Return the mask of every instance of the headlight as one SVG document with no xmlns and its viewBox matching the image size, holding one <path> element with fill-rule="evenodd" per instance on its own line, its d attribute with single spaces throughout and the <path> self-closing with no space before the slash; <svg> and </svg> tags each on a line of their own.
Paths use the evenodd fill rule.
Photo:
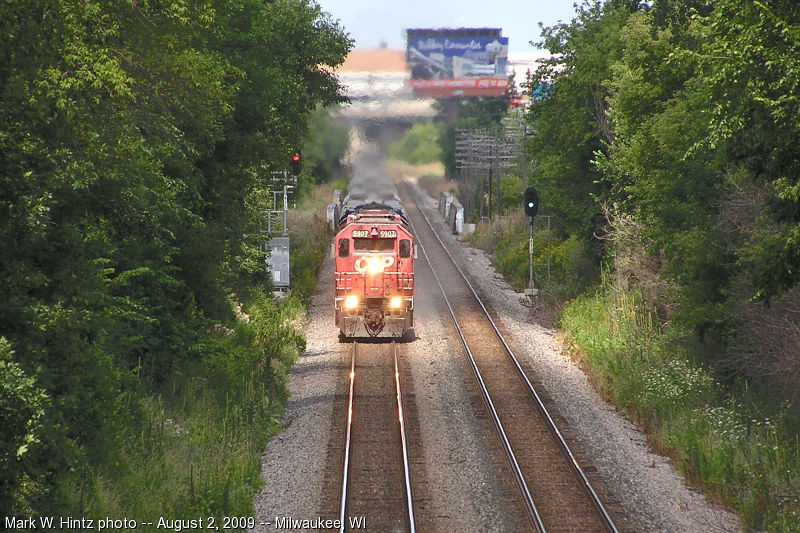
<svg viewBox="0 0 800 533">
<path fill-rule="evenodd" d="M 382 258 L 378 256 L 373 256 L 368 258 L 368 270 L 369 274 L 376 275 L 374 274 L 382 273 L 384 269 L 383 266 Z"/>
<path fill-rule="evenodd" d="M 349 295 L 345 297 L 344 302 L 344 307 L 347 309 L 352 309 L 358 306 L 358 297 L 355 295 Z"/>
<path fill-rule="evenodd" d="M 399 297 L 395 296 L 397 297 L 392 297 L 390 300 L 390 307 L 393 309 L 399 309 L 403 304 L 403 297 Z"/>
</svg>

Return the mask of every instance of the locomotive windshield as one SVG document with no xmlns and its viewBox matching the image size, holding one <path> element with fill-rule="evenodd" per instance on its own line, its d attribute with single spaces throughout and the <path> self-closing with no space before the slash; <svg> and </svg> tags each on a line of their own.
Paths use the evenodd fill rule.
<svg viewBox="0 0 800 533">
<path fill-rule="evenodd" d="M 353 238 L 354 250 L 359 251 L 386 252 L 394 250 L 394 239 Z"/>
</svg>

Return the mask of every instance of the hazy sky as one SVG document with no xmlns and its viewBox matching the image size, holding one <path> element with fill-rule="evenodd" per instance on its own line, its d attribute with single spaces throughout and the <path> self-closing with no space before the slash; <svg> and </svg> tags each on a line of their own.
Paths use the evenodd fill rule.
<svg viewBox="0 0 800 533">
<path fill-rule="evenodd" d="M 509 38 L 509 54 L 530 54 L 538 52 L 528 41 L 540 41 L 539 21 L 550 27 L 560 21 L 569 22 L 575 13 L 574 4 L 577 0 L 506 0 L 502 1 L 478 0 L 399 0 L 390 2 L 383 0 L 317 0 L 318 4 L 336 20 L 340 22 L 355 40 L 356 48 L 377 48 L 382 40 L 391 48 L 405 49 L 405 28 L 479 27 L 502 27 L 502 35 Z"/>
</svg>

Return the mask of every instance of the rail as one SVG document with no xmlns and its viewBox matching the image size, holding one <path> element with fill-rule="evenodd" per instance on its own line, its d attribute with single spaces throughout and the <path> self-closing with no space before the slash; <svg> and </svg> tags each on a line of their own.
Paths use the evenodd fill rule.
<svg viewBox="0 0 800 533">
<path fill-rule="evenodd" d="M 355 366 L 358 343 L 354 341 L 351 346 L 351 354 L 349 378 L 349 386 L 345 440 L 345 449 L 339 519 L 339 533 L 344 533 L 348 525 L 348 519 L 347 515 L 349 498 L 351 455 L 353 451 L 353 443 L 352 432 L 354 416 L 355 381 L 356 375 Z M 416 533 L 409 457 L 399 369 L 397 343 L 391 340 L 391 352 L 392 352 L 395 395 L 397 406 L 396 415 L 399 422 L 399 431 L 402 453 L 405 507 L 407 515 L 410 533 Z"/>
<path fill-rule="evenodd" d="M 451 317 L 467 353 L 471 366 L 476 377 L 484 399 L 487 404 L 492 422 L 502 442 L 504 452 L 510 464 L 517 485 L 521 491 L 526 512 L 534 527 L 541 533 L 545 533 L 546 530 L 535 502 L 528 486 L 502 423 L 471 351 L 448 298 L 439 278 L 435 271 L 423 245 L 418 241 L 421 251 L 429 263 L 435 279 L 439 287 Z"/>
<path fill-rule="evenodd" d="M 349 392 L 347 414 L 343 475 L 340 509 L 340 533 L 344 533 L 346 525 L 346 511 L 347 493 L 349 470 L 349 464 L 351 443 L 353 412 L 353 399 L 355 372 L 355 364 L 357 347 L 357 343 L 353 342 L 351 350 L 351 365 L 349 375 Z"/>
</svg>

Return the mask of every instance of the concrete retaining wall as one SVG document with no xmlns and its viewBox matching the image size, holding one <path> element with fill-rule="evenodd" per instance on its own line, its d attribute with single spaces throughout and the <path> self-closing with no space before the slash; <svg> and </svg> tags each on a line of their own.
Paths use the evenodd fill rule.
<svg viewBox="0 0 800 533">
<path fill-rule="evenodd" d="M 438 211 L 443 218 L 446 218 L 447 216 L 450 205 L 453 201 L 451 193 L 447 192 L 442 192 L 440 195 Z"/>
<path fill-rule="evenodd" d="M 452 201 L 450 204 L 446 219 L 450 228 L 454 234 L 461 234 L 463 231 L 464 214 L 462 205 L 458 202 Z"/>
</svg>

